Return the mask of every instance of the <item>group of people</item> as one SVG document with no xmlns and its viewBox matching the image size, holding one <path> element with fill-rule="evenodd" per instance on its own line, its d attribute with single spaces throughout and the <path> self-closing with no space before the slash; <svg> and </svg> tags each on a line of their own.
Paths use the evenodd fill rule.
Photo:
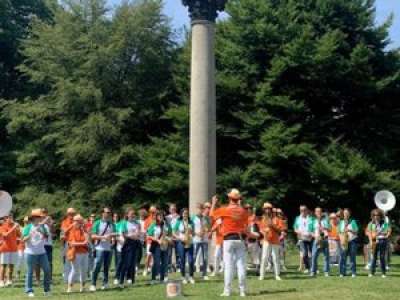
<svg viewBox="0 0 400 300">
<path fill-rule="evenodd" d="M 273 270 L 275 279 L 281 281 L 280 272 L 285 269 L 285 253 L 288 225 L 287 219 L 282 210 L 267 202 L 263 204 L 261 215 L 249 204 L 244 204 L 240 192 L 233 188 L 227 195 L 228 205 L 220 205 L 216 195 L 208 202 L 198 204 L 192 216 L 186 207 L 178 211 L 176 204 L 170 204 L 168 214 L 153 206 L 137 210 L 127 207 L 122 217 L 105 206 L 98 218 L 92 213 L 86 220 L 73 208 L 69 208 L 60 226 L 64 270 L 63 277 L 67 286 L 66 293 L 72 293 L 74 283 L 79 283 L 79 292 L 85 291 L 86 279 L 90 276 L 90 292 L 96 292 L 99 273 L 103 273 L 101 289 L 108 289 L 110 268 L 113 256 L 115 265 L 114 284 L 121 288 L 134 283 L 143 259 L 143 277 L 151 272 L 151 283 L 167 282 L 169 272 L 180 272 L 183 284 L 195 284 L 194 274 L 196 265 L 201 274 L 201 279 L 206 280 L 220 272 L 224 272 L 224 290 L 221 296 L 230 296 L 232 292 L 232 283 L 235 271 L 238 276 L 240 296 L 246 296 L 246 271 L 252 264 L 262 281 L 267 270 Z M 24 220 L 24 224 L 20 225 L 14 221 L 11 215 L 3 218 L 0 225 L 0 288 L 12 285 L 15 270 L 17 276 L 23 261 L 26 265 L 25 290 L 29 297 L 34 297 L 33 277 L 40 281 L 40 272 L 43 271 L 44 294 L 49 295 L 52 282 L 53 241 L 56 236 L 56 224 L 45 209 L 34 209 Z M 324 255 L 324 275 L 329 277 L 332 253 L 336 250 L 339 254 L 339 273 L 341 277 L 347 275 L 348 258 L 352 276 L 356 277 L 356 258 L 360 229 L 348 208 L 336 213 L 326 214 L 318 206 L 312 215 L 306 206 L 300 206 L 300 214 L 294 221 L 293 229 L 296 234 L 300 251 L 300 269 L 312 276 L 317 276 L 319 253 Z M 380 209 L 374 209 L 371 214 L 371 221 L 364 231 L 368 239 L 370 277 L 374 275 L 378 257 L 381 265 L 382 276 L 386 276 L 386 262 L 388 242 L 391 232 L 390 222 Z M 212 261 L 209 265 L 209 251 L 212 244 L 214 248 Z"/>
</svg>

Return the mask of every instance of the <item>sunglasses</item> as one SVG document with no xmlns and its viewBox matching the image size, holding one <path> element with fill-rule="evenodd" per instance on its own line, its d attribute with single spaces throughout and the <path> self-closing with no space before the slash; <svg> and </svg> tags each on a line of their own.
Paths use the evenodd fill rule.
<svg viewBox="0 0 400 300">
<path fill-rule="evenodd" d="M 103 213 L 111 214 L 111 211 L 103 211 Z"/>
<path fill-rule="evenodd" d="M 380 215 L 376 214 L 372 216 L 376 217 L 380 217 Z"/>
</svg>

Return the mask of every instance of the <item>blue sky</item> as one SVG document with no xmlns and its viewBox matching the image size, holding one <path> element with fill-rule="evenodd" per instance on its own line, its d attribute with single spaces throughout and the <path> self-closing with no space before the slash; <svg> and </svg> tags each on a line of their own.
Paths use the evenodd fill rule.
<svg viewBox="0 0 400 300">
<path fill-rule="evenodd" d="M 393 46 L 392 44 L 391 47 L 400 47 L 400 0 L 376 0 L 377 16 L 377 20 L 378 24 L 382 23 L 390 14 L 390 13 L 394 13 L 394 23 L 390 31 L 390 35 L 393 42 Z M 189 20 L 186 8 L 181 4 L 181 0 L 164 0 L 165 6 L 164 10 L 167 15 L 171 17 L 173 25 L 176 29 L 180 29 L 183 26 L 189 24 Z M 111 5 L 118 4 L 122 0 L 108 0 Z"/>
</svg>

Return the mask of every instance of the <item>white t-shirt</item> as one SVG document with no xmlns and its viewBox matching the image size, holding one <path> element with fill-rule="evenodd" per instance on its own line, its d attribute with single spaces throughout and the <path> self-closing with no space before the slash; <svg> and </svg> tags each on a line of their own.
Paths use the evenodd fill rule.
<svg viewBox="0 0 400 300">
<path fill-rule="evenodd" d="M 48 234 L 46 227 L 42 225 L 35 225 L 31 224 L 24 228 L 23 232 L 23 236 L 25 237 L 30 236 L 30 238 L 25 241 L 25 248 L 24 252 L 25 254 L 34 255 L 38 255 L 45 254 L 46 252 L 44 247 L 47 239 L 46 239 L 45 235 Z"/>
<path fill-rule="evenodd" d="M 98 235 L 101 235 L 105 236 L 109 234 L 113 233 L 113 226 L 111 223 L 103 222 L 105 221 L 100 221 Z M 95 247 L 96 250 L 103 251 L 111 251 L 111 242 L 106 240 L 99 240 L 99 242 Z M 107 225 L 108 224 L 107 230 L 105 230 Z M 103 233 L 104 231 L 104 235 Z"/>
</svg>

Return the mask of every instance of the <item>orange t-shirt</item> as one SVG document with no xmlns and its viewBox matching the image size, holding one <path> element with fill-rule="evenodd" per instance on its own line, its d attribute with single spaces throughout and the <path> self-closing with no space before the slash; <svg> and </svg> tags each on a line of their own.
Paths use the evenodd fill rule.
<svg viewBox="0 0 400 300">
<path fill-rule="evenodd" d="M 155 215 L 151 215 L 151 214 L 145 219 L 144 224 L 144 228 L 147 233 L 147 230 L 150 226 L 155 220 Z M 146 241 L 149 245 L 150 244 L 152 243 L 152 239 L 151 238 L 147 238 Z"/>
<path fill-rule="evenodd" d="M 68 239 L 69 229 L 70 231 L 71 226 L 73 223 L 73 218 L 66 217 L 62 222 L 61 225 L 61 229 L 64 233 L 64 240 L 67 241 Z"/>
<path fill-rule="evenodd" d="M 331 223 L 331 228 L 328 232 L 328 238 L 330 239 L 339 240 L 338 225 L 332 225 Z"/>
<path fill-rule="evenodd" d="M 270 229 L 265 238 L 270 244 L 274 244 L 275 245 L 280 244 L 280 234 L 283 228 L 282 223 L 280 219 L 276 217 L 272 217 L 272 223 L 276 229 L 270 228 Z M 264 231 L 266 228 L 266 222 L 267 221 L 262 218 L 259 223 L 259 225 L 261 233 L 265 234 Z"/>
<path fill-rule="evenodd" d="M 235 205 L 231 206 L 229 205 L 224 207 L 219 208 L 212 213 L 212 217 L 215 219 L 222 219 L 221 230 L 221 234 L 224 236 L 234 233 L 242 234 L 247 232 L 248 226 L 248 213 L 244 208 Z"/>
<path fill-rule="evenodd" d="M 17 252 L 18 250 L 18 246 L 17 242 L 19 235 L 20 237 L 20 232 L 18 228 L 12 231 L 7 237 L 2 236 L 2 241 L 3 241 L 0 245 L 0 252 L 4 253 L 7 252 Z M 8 232 L 13 228 L 15 224 L 9 224 L 7 223 L 0 226 L 0 234 L 3 234 Z"/>
<path fill-rule="evenodd" d="M 86 237 L 84 228 L 78 228 L 74 227 L 69 231 L 68 236 L 68 242 L 79 242 L 77 243 L 84 242 L 86 239 Z M 76 253 L 87 253 L 88 251 L 88 247 L 87 245 L 85 246 L 75 246 L 76 249 Z"/>
</svg>

